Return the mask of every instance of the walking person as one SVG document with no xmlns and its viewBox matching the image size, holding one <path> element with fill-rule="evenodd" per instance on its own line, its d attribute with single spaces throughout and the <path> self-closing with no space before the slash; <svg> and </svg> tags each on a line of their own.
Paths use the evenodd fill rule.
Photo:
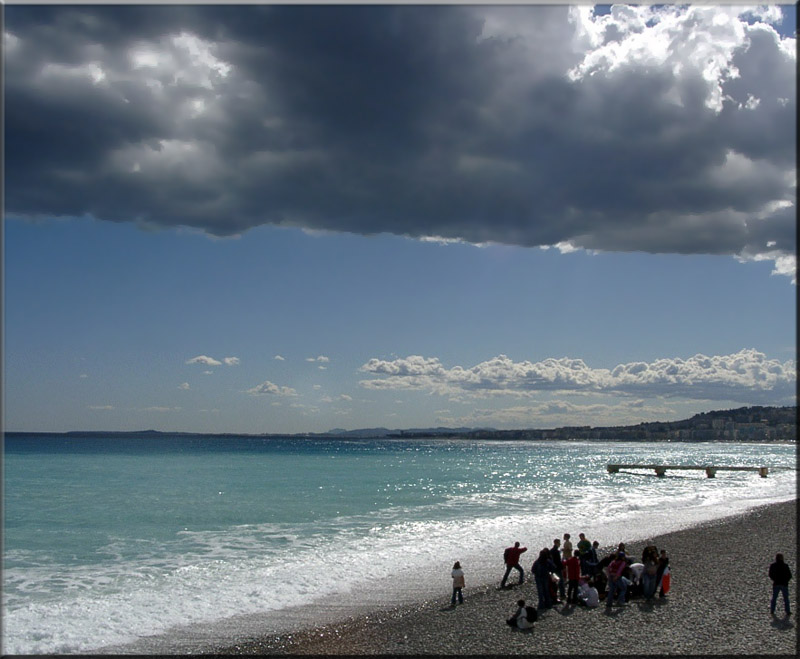
<svg viewBox="0 0 800 659">
<path fill-rule="evenodd" d="M 527 551 L 527 547 L 520 547 L 520 542 L 515 542 L 514 546 L 506 548 L 504 552 L 504 561 L 506 566 L 506 570 L 501 583 L 501 588 L 505 588 L 506 582 L 512 569 L 516 569 L 519 573 L 519 585 L 523 584 L 524 580 L 524 571 L 519 561 L 521 554 Z"/>
<path fill-rule="evenodd" d="M 456 561 L 453 567 L 451 574 L 453 582 L 453 589 L 451 602 L 451 606 L 455 607 L 457 597 L 460 604 L 463 604 L 463 597 L 462 590 L 465 586 L 465 580 L 464 573 L 459 561 Z"/>
<path fill-rule="evenodd" d="M 773 583 L 773 592 L 770 607 L 771 615 L 775 615 L 776 604 L 779 592 L 782 594 L 786 617 L 791 614 L 790 609 L 788 589 L 788 584 L 792 577 L 791 571 L 787 563 L 785 563 L 783 553 L 777 553 L 774 562 L 769 566 L 768 575 Z"/>
</svg>

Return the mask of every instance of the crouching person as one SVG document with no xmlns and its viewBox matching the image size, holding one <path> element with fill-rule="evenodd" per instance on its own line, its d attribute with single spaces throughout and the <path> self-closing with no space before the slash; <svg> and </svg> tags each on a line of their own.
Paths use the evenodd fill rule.
<svg viewBox="0 0 800 659">
<path fill-rule="evenodd" d="M 599 593 L 596 587 L 594 587 L 590 581 L 584 578 L 581 578 L 578 589 L 578 604 L 585 606 L 588 608 L 596 608 L 599 604 Z"/>
<path fill-rule="evenodd" d="M 525 605 L 525 600 L 522 599 L 517 601 L 517 610 L 506 622 L 510 627 L 522 630 L 532 630 L 535 622 L 538 616 L 536 609 Z"/>
</svg>

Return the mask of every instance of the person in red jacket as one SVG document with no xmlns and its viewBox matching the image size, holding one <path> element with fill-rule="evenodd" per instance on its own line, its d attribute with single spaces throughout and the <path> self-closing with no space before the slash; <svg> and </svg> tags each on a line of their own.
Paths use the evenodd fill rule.
<svg viewBox="0 0 800 659">
<path fill-rule="evenodd" d="M 581 574 L 580 551 L 575 549 L 572 556 L 568 559 L 563 561 L 564 569 L 568 583 L 567 594 L 567 604 L 578 604 L 578 587 Z"/>
<path fill-rule="evenodd" d="M 520 547 L 520 542 L 515 542 L 514 546 L 506 548 L 504 552 L 504 558 L 506 569 L 504 576 L 501 582 L 501 588 L 505 588 L 506 582 L 512 569 L 516 569 L 519 573 L 519 585 L 523 584 L 524 580 L 524 571 L 519 561 L 521 554 L 527 551 L 527 547 Z"/>
</svg>

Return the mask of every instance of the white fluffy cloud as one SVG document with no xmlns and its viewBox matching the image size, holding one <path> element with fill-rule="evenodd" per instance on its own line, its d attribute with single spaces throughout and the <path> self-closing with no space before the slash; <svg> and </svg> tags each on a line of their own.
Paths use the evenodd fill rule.
<svg viewBox="0 0 800 659">
<path fill-rule="evenodd" d="M 205 355 L 200 355 L 186 361 L 186 364 L 201 364 L 209 366 L 217 366 L 221 365 L 221 362 L 213 358 L 209 357 Z"/>
<path fill-rule="evenodd" d="M 221 366 L 223 363 L 230 366 L 240 364 L 240 359 L 237 357 L 226 357 L 221 361 L 205 355 L 200 355 L 186 361 L 186 364 L 202 364 L 208 366 Z"/>
<path fill-rule="evenodd" d="M 182 382 L 184 383 L 180 384 L 178 388 L 182 390 L 190 390 L 190 384 L 187 382 Z"/>
<path fill-rule="evenodd" d="M 696 355 L 687 359 L 675 358 L 659 359 L 651 363 L 641 362 L 621 364 L 612 369 L 592 368 L 581 359 L 551 358 L 538 362 L 515 362 L 503 354 L 468 368 L 457 366 L 446 368 L 438 359 L 415 356 L 388 361 L 371 358 L 359 370 L 377 377 L 359 382 L 361 386 L 373 390 L 398 389 L 415 389 L 446 395 L 463 395 L 484 396 L 506 394 L 522 396 L 543 392 L 611 393 L 636 396 L 675 397 L 715 400 L 772 401 L 778 404 L 793 397 L 796 381 L 796 369 L 793 361 L 782 362 L 768 359 L 764 354 L 752 349 L 746 349 L 732 355 L 714 356 Z"/>
<path fill-rule="evenodd" d="M 327 395 L 320 398 L 320 401 L 324 403 L 332 403 L 337 401 L 341 401 L 348 402 L 352 401 L 352 397 L 346 394 L 342 394 L 334 398 L 334 397 Z"/>
<path fill-rule="evenodd" d="M 246 391 L 246 393 L 255 396 L 269 396 L 292 397 L 297 396 L 297 393 L 295 389 L 289 387 L 277 385 L 269 381 L 264 381 L 264 382 Z"/>
</svg>

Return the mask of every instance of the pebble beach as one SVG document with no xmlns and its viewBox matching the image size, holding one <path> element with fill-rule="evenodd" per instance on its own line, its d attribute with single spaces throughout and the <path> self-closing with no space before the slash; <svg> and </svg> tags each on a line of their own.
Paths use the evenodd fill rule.
<svg viewBox="0 0 800 659">
<path fill-rule="evenodd" d="M 747 512 L 667 534 L 651 536 L 650 543 L 669 551 L 672 587 L 668 596 L 650 603 L 632 598 L 626 606 L 606 609 L 603 602 L 595 609 L 560 604 L 541 612 L 532 632 L 513 631 L 504 620 L 513 613 L 518 598 L 535 605 L 537 598 L 533 580 L 500 591 L 501 569 L 494 584 L 470 584 L 468 566 L 464 604 L 451 609 L 449 590 L 437 598 L 411 605 L 376 611 L 310 629 L 246 639 L 230 647 L 218 648 L 204 654 L 217 655 L 387 654 L 596 655 L 796 655 L 798 647 L 797 610 L 796 500 L 756 508 Z M 780 598 L 776 616 L 770 616 L 769 605 L 772 589 L 766 572 L 776 553 L 782 551 L 795 576 L 790 583 L 791 616 L 785 616 Z M 633 557 L 639 556 L 646 542 L 631 542 L 619 537 Z M 527 576 L 532 559 L 522 560 Z M 516 583 L 515 572 L 508 581 Z M 603 547 L 601 557 L 611 548 Z"/>
</svg>

